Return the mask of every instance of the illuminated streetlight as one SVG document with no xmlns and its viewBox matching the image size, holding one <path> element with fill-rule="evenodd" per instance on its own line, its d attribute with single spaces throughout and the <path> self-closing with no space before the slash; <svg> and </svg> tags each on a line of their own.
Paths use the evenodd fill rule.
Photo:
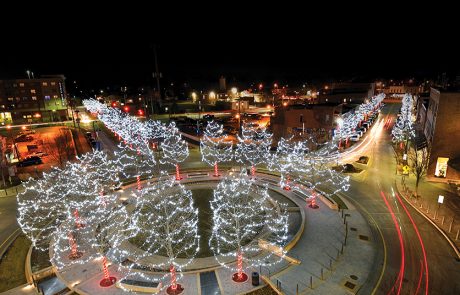
<svg viewBox="0 0 460 295">
<path fill-rule="evenodd" d="M 287 106 L 289 104 L 287 102 L 283 102 L 283 106 Z"/>
<path fill-rule="evenodd" d="M 198 95 L 194 92 L 192 92 L 192 99 L 195 103 L 197 96 Z"/>
<path fill-rule="evenodd" d="M 236 87 L 235 87 L 231 88 L 231 90 L 232 94 L 236 95 L 238 91 Z"/>
</svg>

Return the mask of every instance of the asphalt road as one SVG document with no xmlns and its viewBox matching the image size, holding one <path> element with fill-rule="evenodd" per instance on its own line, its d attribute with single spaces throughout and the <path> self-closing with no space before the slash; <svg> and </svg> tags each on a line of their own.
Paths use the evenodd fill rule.
<svg viewBox="0 0 460 295">
<path fill-rule="evenodd" d="M 17 205 L 15 197 L 2 197 L 0 200 L 0 253 L 4 253 L 3 252 L 7 246 L 7 240 L 19 227 L 16 220 Z"/>
<path fill-rule="evenodd" d="M 371 221 L 375 221 L 382 234 L 386 250 L 382 246 L 376 261 L 376 273 L 362 291 L 362 294 L 368 294 L 372 285 L 379 284 L 376 294 L 460 294 L 460 264 L 450 246 L 436 229 L 405 202 L 401 204 L 398 200 L 398 194 L 395 187 L 395 180 L 400 181 L 399 176 L 395 175 L 396 167 L 394 156 L 391 145 L 390 129 L 381 128 L 381 133 L 373 138 L 366 151 L 360 151 L 365 155 L 371 157 L 365 177 L 359 181 L 352 181 L 350 190 L 343 195 L 355 201 L 368 216 Z M 390 116 L 394 117 L 399 110 L 400 104 L 391 104 L 384 107 L 380 119 L 385 120 Z M 416 227 L 419 231 L 421 242 L 418 238 Z M 380 280 L 380 274 L 383 266 L 383 275 Z M 376 238 L 381 242 L 380 233 Z M 422 244 L 425 249 L 426 262 Z M 407 208 L 407 214 L 403 205 Z"/>
</svg>

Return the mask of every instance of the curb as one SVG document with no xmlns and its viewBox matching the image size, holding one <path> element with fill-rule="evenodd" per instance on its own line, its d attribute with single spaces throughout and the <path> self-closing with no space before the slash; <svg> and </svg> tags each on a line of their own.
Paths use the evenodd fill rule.
<svg viewBox="0 0 460 295">
<path fill-rule="evenodd" d="M 3 256 L 7 251 L 11 245 L 16 239 L 20 234 L 22 231 L 19 229 L 21 228 L 17 228 L 1 245 L 1 246 L 5 245 L 5 246 L 4 250 L 0 250 L 0 260 Z"/>
<path fill-rule="evenodd" d="M 400 193 L 399 189 L 395 180 L 395 184 L 396 190 L 403 199 L 414 209 L 428 221 L 442 234 L 456 254 L 457 258 L 457 260 L 460 260 L 460 251 L 450 237 L 446 234 L 444 230 L 439 227 L 434 221 L 418 208 L 411 203 L 404 194 Z"/>
</svg>

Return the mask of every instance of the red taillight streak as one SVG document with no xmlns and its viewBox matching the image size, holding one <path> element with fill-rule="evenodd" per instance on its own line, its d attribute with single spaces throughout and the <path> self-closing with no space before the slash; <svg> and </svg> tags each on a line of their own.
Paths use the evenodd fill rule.
<svg viewBox="0 0 460 295">
<path fill-rule="evenodd" d="M 401 257 L 401 261 L 399 274 L 396 283 L 399 281 L 398 289 L 396 294 L 399 295 L 401 292 L 403 279 L 404 275 L 405 261 L 405 255 L 404 244 L 402 235 L 401 230 L 398 223 L 395 215 L 390 205 L 383 192 L 381 190 L 381 195 L 390 213 L 396 229 L 398 236 L 400 244 Z"/>
<path fill-rule="evenodd" d="M 421 246 L 424 261 L 425 273 L 425 280 L 426 284 L 425 289 L 425 294 L 428 294 L 429 276 L 428 266 L 426 253 L 424 244 L 417 226 L 416 225 L 411 215 L 402 201 L 399 195 L 396 192 L 396 196 L 399 202 L 408 216 L 412 224 L 417 236 Z"/>
</svg>

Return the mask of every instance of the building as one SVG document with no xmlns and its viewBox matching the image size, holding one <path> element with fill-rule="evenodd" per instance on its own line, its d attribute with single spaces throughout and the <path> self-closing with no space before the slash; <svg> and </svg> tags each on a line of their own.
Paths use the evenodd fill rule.
<svg viewBox="0 0 460 295">
<path fill-rule="evenodd" d="M 333 83 L 333 84 L 324 86 L 319 92 L 317 100 L 320 103 L 334 103 L 338 104 L 343 103 L 351 103 L 358 104 L 362 103 L 367 99 L 372 98 L 375 94 L 375 83 Z"/>
<path fill-rule="evenodd" d="M 28 79 L 0 80 L 0 125 L 15 123 L 23 123 L 46 122 L 61 121 L 69 119 L 67 108 L 68 108 L 66 91 L 65 86 L 65 78 L 62 74 L 57 76 L 44 76 L 38 79 Z"/>
<path fill-rule="evenodd" d="M 299 133 L 307 133 L 317 135 L 318 139 L 328 139 L 333 134 L 331 133 L 335 126 L 335 117 L 341 114 L 342 104 L 327 103 L 322 104 L 297 104 L 277 107 L 275 110 L 275 115 L 271 119 L 270 123 L 274 136 L 275 141 L 282 137 L 296 136 Z"/>
<path fill-rule="evenodd" d="M 226 82 L 226 78 L 223 76 L 221 76 L 219 80 L 219 88 L 220 92 L 225 92 L 227 89 Z"/>
<path fill-rule="evenodd" d="M 431 88 L 429 99 L 422 97 L 418 100 L 417 115 L 417 126 L 421 132 L 421 135 L 425 137 L 426 144 L 431 145 L 431 152 L 430 161 L 427 173 L 428 178 L 439 178 L 449 180 L 460 180 L 460 141 L 458 138 L 460 134 L 460 121 L 456 119 L 460 117 L 460 91 L 445 90 L 441 88 Z"/>
</svg>

